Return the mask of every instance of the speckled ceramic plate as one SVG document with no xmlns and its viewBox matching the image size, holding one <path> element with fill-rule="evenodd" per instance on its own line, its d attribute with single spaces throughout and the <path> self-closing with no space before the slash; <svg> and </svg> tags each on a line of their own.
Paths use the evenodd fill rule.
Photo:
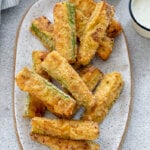
<svg viewBox="0 0 150 150">
<path fill-rule="evenodd" d="M 109 114 L 104 121 L 100 126 L 101 132 L 100 137 L 95 141 L 101 144 L 101 150 L 115 150 L 120 149 L 124 139 L 128 124 L 130 114 L 131 104 L 131 75 L 130 64 L 127 46 L 124 34 L 122 33 L 116 40 L 113 52 L 109 60 L 105 62 L 96 57 L 93 62 L 95 66 L 99 67 L 104 73 L 114 71 L 118 71 L 122 73 L 125 82 L 125 86 L 118 100 L 114 105 Z M 19 27 L 18 34 L 16 41 L 16 45 L 15 52 L 16 52 L 15 75 L 25 66 L 32 67 L 31 54 L 33 50 L 43 50 L 45 49 L 39 41 L 34 37 L 32 35 L 29 31 L 29 27 L 32 19 L 43 15 L 47 17 L 52 21 L 53 19 L 53 12 L 52 14 L 54 4 L 58 1 L 54 0 L 40 0 L 31 6 L 31 7 L 26 13 Z M 20 91 L 14 81 L 14 111 L 16 131 L 18 136 L 18 140 L 22 149 L 27 150 L 44 150 L 48 149 L 48 148 L 37 143 L 32 141 L 29 136 L 30 128 L 30 120 L 26 119 L 22 117 L 25 104 L 26 97 L 26 93 Z"/>
</svg>

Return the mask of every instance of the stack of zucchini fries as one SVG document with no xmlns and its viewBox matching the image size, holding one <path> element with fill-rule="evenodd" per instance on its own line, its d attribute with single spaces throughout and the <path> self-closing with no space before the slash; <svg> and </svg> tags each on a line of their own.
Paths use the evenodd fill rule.
<svg viewBox="0 0 150 150">
<path fill-rule="evenodd" d="M 114 17 L 114 7 L 103 1 L 97 2 L 97 3 L 92 0 L 70 0 L 57 3 L 54 7 L 53 12 L 54 18 L 54 22 L 52 23 L 44 16 L 35 19 L 31 22 L 30 31 L 34 36 L 38 38 L 48 51 L 40 50 L 33 50 L 32 55 L 33 66 L 31 70 L 25 67 L 16 75 L 16 83 L 21 90 L 28 93 L 25 109 L 23 116 L 27 118 L 31 118 L 31 131 L 30 135 L 33 140 L 45 145 L 54 150 L 99 150 L 101 146 L 93 141 L 99 137 L 99 125 L 105 118 L 113 104 L 119 96 L 123 87 L 124 83 L 121 73 L 115 71 L 105 74 L 98 68 L 90 64 L 91 61 L 97 53 L 101 60 L 108 60 L 112 51 L 115 39 L 121 32 L 122 28 L 119 22 Z M 81 106 L 86 109 L 78 120 L 72 120 L 73 117 Z M 50 119 L 44 118 L 44 114 L 47 109 L 57 117 L 57 119 Z M 58 88 L 52 81 L 52 79 L 57 81 L 62 87 L 62 89 Z"/>
</svg>

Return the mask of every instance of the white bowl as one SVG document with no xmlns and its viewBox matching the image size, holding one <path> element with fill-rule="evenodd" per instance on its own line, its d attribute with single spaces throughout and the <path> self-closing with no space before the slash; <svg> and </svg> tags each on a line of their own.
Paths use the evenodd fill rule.
<svg viewBox="0 0 150 150">
<path fill-rule="evenodd" d="M 133 27 L 134 27 L 137 32 L 138 33 L 142 36 L 148 38 L 150 38 L 150 27 L 146 27 L 145 24 L 144 20 L 140 20 L 140 22 L 137 17 L 137 16 L 133 10 L 134 10 L 135 4 L 133 4 L 137 1 L 139 2 L 139 0 L 133 0 L 129 0 L 129 10 L 132 20 Z M 141 0 L 141 8 L 142 6 L 142 1 L 145 1 L 143 0 Z M 148 16 L 150 15 L 148 14 L 147 14 Z M 149 7 L 148 5 L 147 7 Z M 145 0 L 146 1 L 148 0 Z"/>
</svg>

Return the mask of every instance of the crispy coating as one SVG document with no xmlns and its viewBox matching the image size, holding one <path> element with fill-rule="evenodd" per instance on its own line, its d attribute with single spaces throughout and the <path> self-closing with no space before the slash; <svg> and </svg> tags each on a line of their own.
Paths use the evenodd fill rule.
<svg viewBox="0 0 150 150">
<path fill-rule="evenodd" d="M 54 48 L 53 35 L 53 31 L 54 29 L 52 24 L 51 23 L 46 17 L 42 16 L 42 17 L 37 18 L 32 21 L 30 28 L 31 33 L 36 36 L 49 51 L 52 51 Z"/>
<path fill-rule="evenodd" d="M 96 3 L 92 0 L 69 0 L 69 2 L 73 3 L 76 7 L 78 9 L 82 11 L 85 17 L 89 18 L 92 14 L 92 13 L 94 10 L 96 6 Z"/>
<path fill-rule="evenodd" d="M 96 52 L 99 45 L 100 40 L 105 36 L 106 29 L 107 29 L 110 22 L 113 14 L 112 11 L 113 11 L 111 6 L 107 4 L 103 1 L 98 3 L 97 3 L 96 7 L 89 20 L 87 24 L 82 37 L 81 37 L 79 50 L 77 62 L 82 65 L 84 66 L 90 63 L 90 62 L 94 56 Z"/>
<path fill-rule="evenodd" d="M 40 117 L 43 116 L 46 108 L 41 101 L 34 96 L 30 94 L 28 94 L 27 99 L 26 105 L 25 108 L 24 115 L 22 116 L 32 118 L 38 116 L 36 117 Z"/>
<path fill-rule="evenodd" d="M 83 15 L 85 14 L 81 13 L 83 12 L 78 9 L 76 9 L 76 18 L 75 16 L 76 22 L 76 33 L 78 38 L 80 38 L 82 35 L 84 31 L 86 25 L 88 21 L 88 18 L 85 16 Z"/>
<path fill-rule="evenodd" d="M 71 63 L 74 63 L 76 60 L 77 47 L 76 42 L 76 34 L 75 17 L 75 9 L 74 5 L 68 2 L 62 2 L 60 3 L 56 3 L 53 14 L 54 14 L 54 33 L 55 47 L 57 51 Z"/>
<path fill-rule="evenodd" d="M 95 106 L 96 107 L 91 108 L 84 113 L 82 119 L 85 120 L 91 120 L 100 123 L 102 122 L 108 113 L 109 110 L 113 104 L 119 96 L 123 87 L 124 83 L 121 74 L 117 72 L 111 72 L 113 73 L 109 73 L 105 75 L 101 82 L 96 89 L 95 94 L 96 99 L 97 97 L 97 102 Z"/>
<path fill-rule="evenodd" d="M 50 111 L 59 117 L 66 118 L 71 118 L 72 114 L 73 115 L 76 105 L 76 101 L 68 95 L 61 91 L 55 86 L 51 83 L 46 80 L 34 72 L 26 68 L 24 68 L 24 69 L 20 71 L 18 75 L 16 77 L 16 82 L 22 91 L 28 92 L 34 96 L 36 96 L 47 108 Z"/>
<path fill-rule="evenodd" d="M 31 139 L 42 144 L 47 146 L 53 150 L 100 150 L 100 146 L 97 144 L 93 142 L 87 141 L 83 141 L 67 140 L 61 139 L 59 138 L 55 138 L 50 136 L 46 136 L 37 134 L 33 134 L 31 133 L 30 135 Z"/>
<path fill-rule="evenodd" d="M 49 75 L 55 79 L 65 88 L 69 91 L 76 100 L 78 104 L 83 106 L 86 108 L 93 106 L 95 103 L 95 98 L 83 81 L 79 75 L 72 67 L 67 61 L 67 60 L 60 55 L 57 51 L 54 51 L 49 54 L 48 55 L 45 59 L 42 64 L 42 67 L 47 71 Z"/>
<path fill-rule="evenodd" d="M 118 36 L 122 31 L 122 27 L 120 23 L 115 19 L 113 19 L 109 26 L 107 30 L 107 36 L 111 38 L 114 38 Z"/>
<path fill-rule="evenodd" d="M 97 68 L 94 66 L 90 65 L 81 70 L 79 74 L 82 79 L 89 89 L 91 91 L 93 91 L 96 86 L 103 77 L 103 73 Z"/>
<path fill-rule="evenodd" d="M 97 138 L 99 134 L 99 127 L 97 123 L 92 121 L 71 120 L 55 119 L 49 119 L 38 117 L 34 117 L 31 122 L 31 133 L 39 134 L 43 135 L 47 135 L 55 137 L 64 139 L 79 140 L 93 140 Z"/>
<path fill-rule="evenodd" d="M 110 38 L 107 36 L 106 36 L 100 41 L 99 46 L 97 50 L 97 52 L 98 56 L 104 60 L 107 60 L 112 52 L 114 44 L 114 38 Z"/>
<path fill-rule="evenodd" d="M 44 60 L 46 56 L 47 56 L 49 52 L 47 51 L 33 51 L 32 53 L 32 57 L 33 67 L 34 71 L 41 76 L 49 81 L 50 81 L 50 77 L 46 71 L 44 71 L 41 65 L 41 64 Z"/>
</svg>

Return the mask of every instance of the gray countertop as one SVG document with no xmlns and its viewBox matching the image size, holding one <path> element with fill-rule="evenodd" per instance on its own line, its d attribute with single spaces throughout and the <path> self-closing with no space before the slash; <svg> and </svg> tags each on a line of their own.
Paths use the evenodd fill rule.
<svg viewBox="0 0 150 150">
<path fill-rule="evenodd" d="M 145 39 L 138 35 L 135 31 L 132 26 L 131 21 L 128 10 L 128 0 L 109 0 L 110 3 L 116 6 L 117 15 L 119 19 L 123 26 L 127 39 L 128 45 L 130 52 L 131 63 L 132 67 L 133 83 L 133 109 L 131 119 L 128 130 L 126 138 L 123 146 L 123 150 L 149 150 L 150 148 L 150 103 L 149 99 L 150 95 L 150 61 L 150 39 Z M 20 21 L 25 11 L 32 3 L 37 0 L 21 0 L 19 5 L 13 8 L 2 11 L 2 15 L 0 29 L 0 150 L 18 150 L 19 148 L 15 132 L 13 117 L 13 106 L 12 98 L 13 74 L 14 52 L 14 48 L 16 32 Z"/>
</svg>

